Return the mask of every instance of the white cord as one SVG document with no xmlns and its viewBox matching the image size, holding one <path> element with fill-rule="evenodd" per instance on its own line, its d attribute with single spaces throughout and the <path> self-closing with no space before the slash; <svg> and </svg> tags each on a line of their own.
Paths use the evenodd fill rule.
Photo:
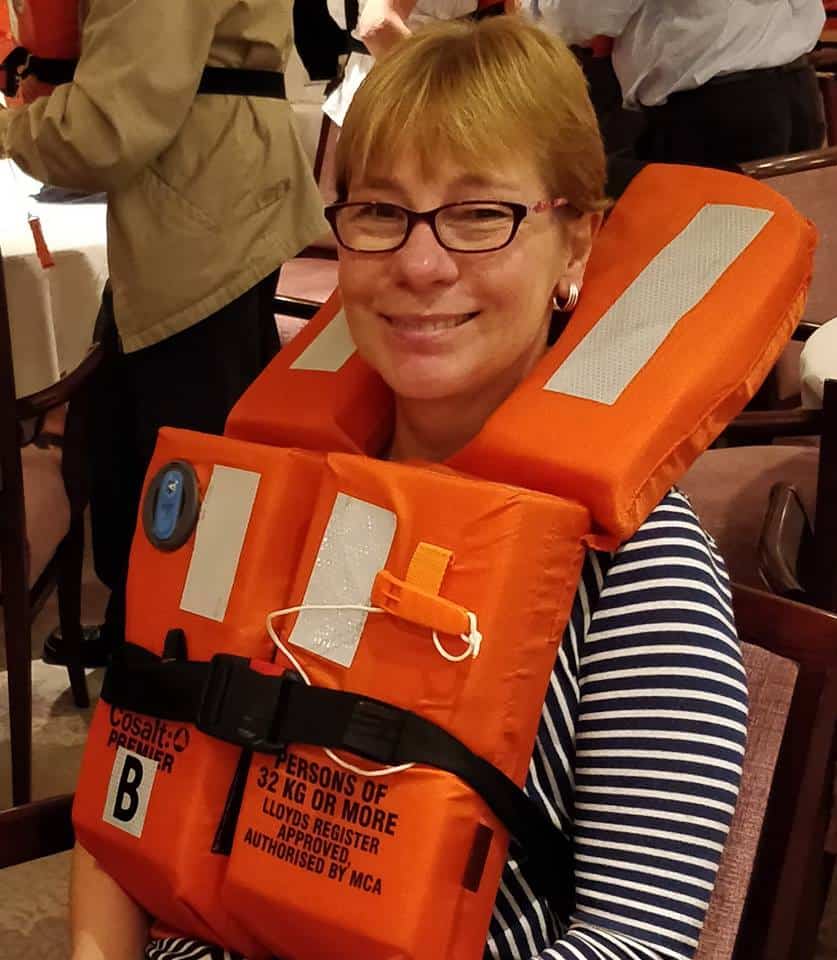
<svg viewBox="0 0 837 960">
<path fill-rule="evenodd" d="M 436 631 L 432 631 L 434 646 L 442 657 L 452 663 L 459 663 L 470 657 L 475 658 L 479 655 L 481 644 L 483 638 L 481 633 L 478 629 L 476 616 L 473 612 L 467 611 L 470 629 L 468 634 L 460 634 L 460 638 L 467 644 L 465 651 L 457 656 L 448 653 L 441 644 Z"/>
<path fill-rule="evenodd" d="M 311 686 L 311 680 L 303 667 L 280 638 L 273 626 L 273 620 L 279 617 L 308 610 L 332 611 L 343 610 L 353 610 L 370 613 L 382 613 L 387 612 L 381 608 L 358 604 L 316 605 L 312 604 L 292 607 L 270 612 L 266 619 L 266 628 L 271 640 L 292 665 L 307 685 Z M 479 654 L 483 635 L 478 630 L 476 614 L 467 610 L 470 629 L 468 634 L 460 634 L 461 639 L 468 645 L 461 655 L 455 656 L 448 653 L 442 646 L 436 631 L 432 631 L 434 645 L 442 657 L 452 663 L 461 662 L 470 656 L 474 658 Z M 342 759 L 330 749 L 323 748 L 327 756 L 334 762 L 345 769 L 362 776 L 371 777 L 379 777 L 401 772 L 409 769 L 416 764 L 412 763 L 386 767 L 376 770 L 369 770 L 358 767 Z"/>
</svg>

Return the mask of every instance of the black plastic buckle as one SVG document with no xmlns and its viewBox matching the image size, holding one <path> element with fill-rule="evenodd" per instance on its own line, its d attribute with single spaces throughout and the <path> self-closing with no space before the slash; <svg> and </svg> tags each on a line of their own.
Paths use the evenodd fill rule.
<svg viewBox="0 0 837 960">
<path fill-rule="evenodd" d="M 208 735 L 255 751 L 283 756 L 287 745 L 280 737 L 287 705 L 288 685 L 301 681 L 297 673 L 289 670 L 278 676 L 265 675 L 251 669 L 249 659 L 229 654 L 216 654 L 211 660 L 196 723 L 198 729 Z"/>
<path fill-rule="evenodd" d="M 404 710 L 379 701 L 359 700 L 353 708 L 351 716 L 342 738 L 342 746 L 370 760 L 389 765 L 397 761 L 405 720 L 407 715 Z"/>
<path fill-rule="evenodd" d="M 6 97 L 13 97 L 17 95 L 22 77 L 21 70 L 26 67 L 29 55 L 28 51 L 22 47 L 17 47 L 10 52 L 0 64 L 0 69 L 3 73 L 1 90 Z"/>
</svg>

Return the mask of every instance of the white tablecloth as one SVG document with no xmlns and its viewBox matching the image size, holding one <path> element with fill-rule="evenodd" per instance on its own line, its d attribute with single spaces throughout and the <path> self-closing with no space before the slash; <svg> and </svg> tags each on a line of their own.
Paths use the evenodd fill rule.
<svg viewBox="0 0 837 960">
<path fill-rule="evenodd" d="M 820 326 L 807 340 L 800 355 L 800 374 L 802 389 L 802 406 L 812 409 L 819 409 L 822 405 L 825 379 L 837 379 L 837 316 L 835 318 Z"/>
<path fill-rule="evenodd" d="M 0 240 L 9 310 L 17 396 L 22 397 L 47 387 L 80 362 L 89 346 L 103 286 L 107 278 L 105 204 L 37 203 L 30 197 L 42 186 L 26 176 L 7 159 L 0 163 Z M 39 215 L 45 239 L 55 261 L 55 267 L 43 270 L 37 255 L 31 230 L 27 220 L 27 212 Z"/>
</svg>

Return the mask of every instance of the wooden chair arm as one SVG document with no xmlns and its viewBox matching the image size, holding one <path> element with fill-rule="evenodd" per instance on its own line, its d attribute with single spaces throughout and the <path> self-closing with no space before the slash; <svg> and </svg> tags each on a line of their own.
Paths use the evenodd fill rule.
<svg viewBox="0 0 837 960">
<path fill-rule="evenodd" d="M 74 843 L 74 835 L 71 819 L 73 795 L 66 794 L 10 808 L 0 812 L 0 868 L 8 867 L 71 849 Z"/>
<path fill-rule="evenodd" d="M 741 172 L 755 179 L 763 179 L 828 166 L 837 165 L 837 146 L 830 146 L 814 150 L 801 152 L 778 157 L 746 162 L 738 165 Z"/>
<path fill-rule="evenodd" d="M 806 342 L 812 334 L 819 330 L 820 324 L 807 321 L 801 321 L 792 334 L 792 340 L 799 342 Z"/>
<path fill-rule="evenodd" d="M 788 410 L 747 410 L 738 415 L 723 432 L 722 437 L 732 445 L 757 444 L 768 443 L 778 437 L 803 436 L 816 436 L 822 434 L 823 416 L 822 410 L 810 410 L 806 408 L 799 407 Z"/>
<path fill-rule="evenodd" d="M 276 295 L 273 300 L 274 312 L 283 315 L 309 320 L 314 317 L 323 304 L 316 301 L 285 295 Z"/>
<path fill-rule="evenodd" d="M 50 410 L 67 402 L 77 391 L 99 365 L 103 355 L 103 347 L 101 343 L 94 343 L 89 349 L 86 355 L 79 365 L 59 380 L 40 391 L 17 400 L 16 406 L 17 420 L 33 419 L 41 417 Z"/>
</svg>

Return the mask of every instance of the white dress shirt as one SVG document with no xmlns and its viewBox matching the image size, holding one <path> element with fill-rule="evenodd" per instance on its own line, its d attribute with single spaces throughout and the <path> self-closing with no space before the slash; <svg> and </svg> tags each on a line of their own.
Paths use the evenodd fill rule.
<svg viewBox="0 0 837 960">
<path fill-rule="evenodd" d="M 347 110 L 356 91 L 371 69 L 375 59 L 369 55 L 353 52 L 349 57 L 345 67 L 342 81 L 326 100 L 322 109 L 337 125 L 342 126 Z M 417 0 L 414 8 L 406 20 L 408 27 L 413 30 L 425 23 L 440 20 L 447 20 L 464 17 L 476 10 L 478 0 Z M 346 29 L 345 6 L 344 0 L 328 0 L 328 9 L 331 16 L 341 28 Z M 365 5 L 365 0 L 360 0 L 359 8 L 361 13 Z"/>
<path fill-rule="evenodd" d="M 671 93 L 697 88 L 717 75 L 787 64 L 814 48 L 826 19 L 822 0 L 537 0 L 536 8 L 544 25 L 558 33 L 568 43 L 582 43 L 599 34 L 614 37 L 613 63 L 627 107 L 652 106 L 664 103 Z"/>
</svg>

